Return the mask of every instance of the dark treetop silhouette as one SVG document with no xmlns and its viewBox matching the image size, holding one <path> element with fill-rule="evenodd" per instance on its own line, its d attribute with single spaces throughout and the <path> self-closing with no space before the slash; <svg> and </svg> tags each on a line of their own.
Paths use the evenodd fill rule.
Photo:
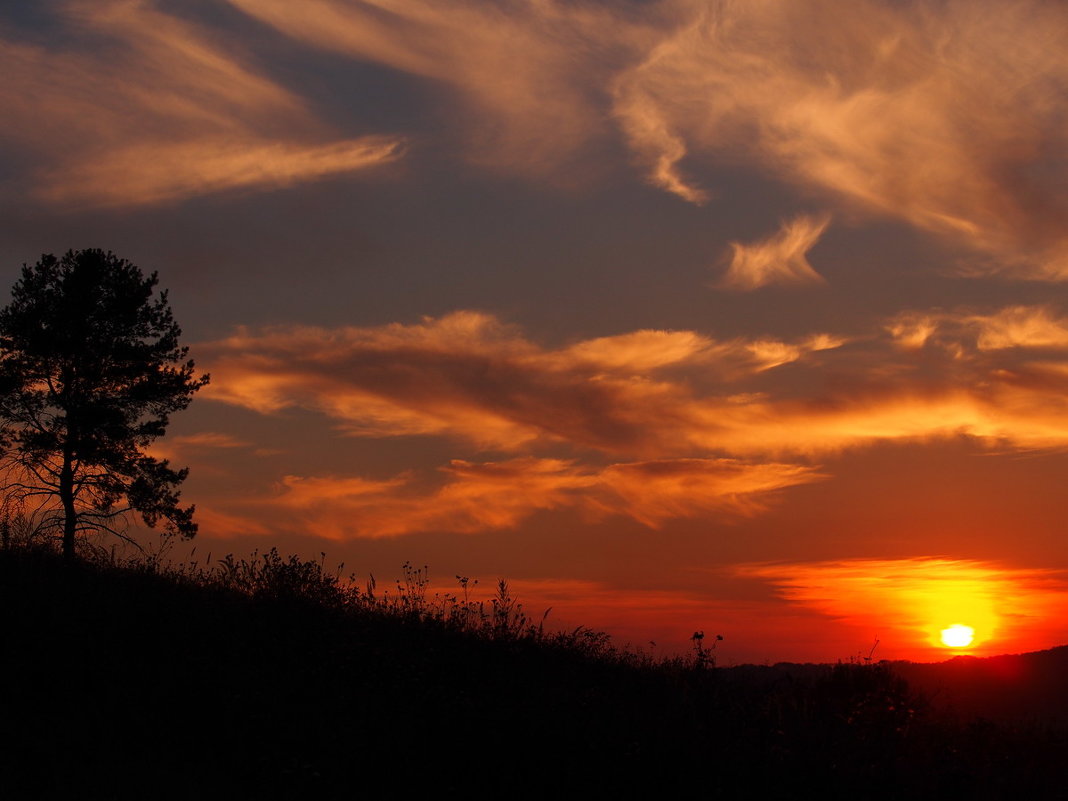
<svg viewBox="0 0 1068 801">
<path fill-rule="evenodd" d="M 33 267 L 25 266 L 12 291 L 12 302 L 0 312 L 0 433 L 4 458 L 6 499 L 26 503 L 41 528 L 62 533 L 63 554 L 72 559 L 79 534 L 102 530 L 127 539 L 120 525 L 128 512 L 137 512 L 150 527 L 165 519 L 168 531 L 190 537 L 196 533 L 192 507 L 180 507 L 177 487 L 189 473 L 145 454 L 146 446 L 164 433 L 171 413 L 187 408 L 194 393 L 208 382 L 208 375 L 197 377 L 187 349 L 177 344 L 181 331 L 173 319 L 165 290 L 156 294 L 157 273 L 146 278 L 135 264 L 98 249 L 67 252 L 61 259 L 45 254 Z"/>
</svg>

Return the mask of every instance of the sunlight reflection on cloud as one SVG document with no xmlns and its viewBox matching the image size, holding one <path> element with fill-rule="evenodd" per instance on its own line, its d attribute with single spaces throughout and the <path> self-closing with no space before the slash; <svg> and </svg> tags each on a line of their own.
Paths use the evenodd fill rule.
<svg viewBox="0 0 1068 801">
<path fill-rule="evenodd" d="M 957 266 L 964 273 L 1002 271 L 1024 277 L 1060 280 L 1068 275 L 1063 151 L 1068 139 L 1061 121 L 1068 87 L 1068 59 L 1061 44 L 1068 22 L 1064 7 L 1030 0 L 928 3 L 690 0 L 628 5 L 543 0 L 527 3 L 325 0 L 228 0 L 233 7 L 304 45 L 418 77 L 458 109 L 448 122 L 466 140 L 468 161 L 566 185 L 618 168 L 621 141 L 652 184 L 691 203 L 706 203 L 716 188 L 701 185 L 711 166 L 741 164 L 799 188 L 808 196 L 856 212 L 892 217 L 970 248 L 974 256 Z M 93 47 L 65 49 L 5 40 L 0 103 L 25 124 L 0 133 L 34 158 L 51 182 L 42 199 L 63 199 L 63 170 L 79 169 L 82 181 L 70 191 L 85 202 L 90 178 L 112 205 L 125 184 L 131 205 L 185 197 L 231 186 L 262 189 L 354 169 L 368 163 L 336 152 L 362 139 L 331 131 L 301 86 L 282 87 L 262 64 L 219 45 L 228 33 L 139 2 L 78 2 L 58 5 L 57 18 L 93 39 Z M 761 245 L 737 245 L 727 284 L 748 289 L 774 281 L 815 281 L 817 274 L 803 258 L 824 224 L 814 218 Z M 151 158 L 129 156 L 157 149 L 162 162 L 172 161 L 173 178 L 146 185 L 157 171 Z M 223 163 L 220 141 L 246 145 L 257 156 Z M 120 172 L 112 190 L 92 167 L 98 162 Z M 252 179 L 250 160 L 279 161 Z M 773 269 L 760 253 L 772 246 L 782 249 Z"/>
<path fill-rule="evenodd" d="M 991 445 L 1028 448 L 1068 445 L 1068 404 L 1065 400 L 1066 365 L 1052 346 L 1061 329 L 1044 312 L 1015 309 L 988 314 L 939 312 L 922 317 L 923 336 L 907 333 L 909 321 L 885 324 L 882 334 L 855 341 L 823 333 L 788 342 L 766 338 L 719 340 L 692 332 L 640 332 L 588 340 L 557 349 L 543 349 L 489 315 L 463 311 L 417 324 L 343 329 L 281 328 L 242 333 L 198 348 L 215 378 L 204 397 L 270 414 L 295 406 L 320 411 L 353 436 L 437 435 L 466 440 L 481 447 L 519 449 L 555 443 L 651 459 L 722 455 L 762 458 L 799 454 L 813 457 L 888 441 L 920 441 L 964 435 Z M 786 391 L 772 373 L 789 363 L 795 372 L 832 367 L 851 377 L 804 394 Z M 1042 362 L 1021 358 L 1008 342 L 1042 344 Z M 898 347 L 903 339 L 929 345 L 924 353 Z M 1008 319 L 1030 323 L 1005 327 Z"/>
<path fill-rule="evenodd" d="M 412 472 L 384 480 L 331 476 L 285 476 L 273 498 L 253 501 L 295 514 L 320 536 L 336 539 L 393 536 L 420 531 L 467 533 L 511 528 L 539 510 L 574 509 L 590 519 L 623 514 L 655 529 L 667 520 L 711 512 L 747 515 L 763 509 L 771 492 L 823 478 L 812 468 L 797 465 L 749 463 L 726 459 L 712 460 L 694 459 L 615 464 L 602 468 L 578 465 L 570 460 L 523 457 L 501 462 L 475 463 L 456 459 L 439 471 L 440 480 L 430 487 Z"/>
<path fill-rule="evenodd" d="M 342 141 L 309 111 L 304 101 L 219 45 L 217 33 L 141 2 L 98 1 L 60 4 L 58 18 L 87 38 L 82 48 L 54 49 L 38 44 L 0 40 L 5 79 L 0 86 L 0 105 L 23 122 L 0 131 L 0 138 L 16 143 L 39 166 L 33 179 L 33 195 L 46 202 L 95 206 L 149 205 L 229 189 L 270 189 L 396 160 L 402 143 L 399 137 L 361 137 Z"/>
<path fill-rule="evenodd" d="M 807 253 L 817 242 L 831 219 L 827 216 L 817 218 L 802 216 L 782 225 L 777 233 L 760 242 L 745 244 L 734 242 L 730 243 L 732 253 L 730 263 L 721 283 L 724 288 L 751 290 L 774 283 L 791 284 L 804 284 L 821 283 L 825 280 L 812 267 L 806 257 Z"/>
<path fill-rule="evenodd" d="M 1068 25 L 1068 16 L 1060 6 L 1027 2 L 993 3 L 889 4 L 868 0 L 847 4 L 817 0 L 801 2 L 676 2 L 677 27 L 615 83 L 616 112 L 634 148 L 649 165 L 650 181 L 691 201 L 701 193 L 676 167 L 687 154 L 714 154 L 758 164 L 795 183 L 834 195 L 843 203 L 899 218 L 966 243 L 1001 260 L 1001 266 L 1035 277 L 1062 278 L 1068 273 L 1068 242 L 1063 234 L 1064 200 L 1054 181 L 1036 180 L 1035 166 L 1045 152 L 1060 152 L 1066 143 L 1060 112 L 1068 80 L 1068 58 L 1056 43 Z M 1063 161 L 1046 159 L 1041 170 L 1063 176 Z"/>
</svg>

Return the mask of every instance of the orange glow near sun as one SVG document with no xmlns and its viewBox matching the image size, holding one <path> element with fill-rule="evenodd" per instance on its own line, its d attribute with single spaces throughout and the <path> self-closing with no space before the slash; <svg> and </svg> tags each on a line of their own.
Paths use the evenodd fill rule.
<svg viewBox="0 0 1068 801">
<path fill-rule="evenodd" d="M 979 656 L 1042 649 L 1055 644 L 1062 636 L 1059 626 L 1068 610 L 1068 584 L 1054 571 L 1010 569 L 986 562 L 921 557 L 896 560 L 859 560 L 786 565 L 748 565 L 738 571 L 744 575 L 760 577 L 778 584 L 780 596 L 836 619 L 859 632 L 871 632 L 880 639 L 883 658 L 899 658 L 928 661 L 946 657 L 946 649 L 964 650 Z"/>
</svg>

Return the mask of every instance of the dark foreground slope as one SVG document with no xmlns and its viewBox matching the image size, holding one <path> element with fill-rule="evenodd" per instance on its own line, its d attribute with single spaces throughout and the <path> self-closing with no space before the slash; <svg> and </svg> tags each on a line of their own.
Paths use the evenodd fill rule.
<svg viewBox="0 0 1068 801">
<path fill-rule="evenodd" d="M 879 666 L 842 665 L 806 679 L 777 674 L 771 678 L 614 656 L 595 638 L 561 640 L 514 633 L 492 638 L 402 612 L 387 613 L 320 593 L 311 598 L 298 587 L 254 592 L 146 571 L 63 564 L 48 555 L 0 552 L 0 618 L 3 640 L 1 737 L 10 744 L 0 752 L 6 798 L 150 798 L 154 799 L 373 798 L 431 793 L 438 797 L 541 797 L 547 794 L 601 798 L 669 797 L 682 793 L 712 798 L 827 798 L 1060 797 L 1065 743 L 1056 732 L 934 720 L 894 674 Z"/>
<path fill-rule="evenodd" d="M 921 696 L 929 716 L 967 721 L 985 721 L 1016 727 L 1024 726 L 1068 728 L 1068 645 L 1041 651 L 985 657 L 959 656 L 939 662 L 921 663 L 904 661 L 882 662 L 879 666 L 906 682 L 914 696 Z M 813 683 L 835 669 L 832 665 L 816 664 L 779 663 L 771 666 L 743 665 L 721 669 L 721 677 L 725 682 L 756 681 L 767 687 L 786 681 Z"/>
<path fill-rule="evenodd" d="M 950 714 L 1009 723 L 1053 723 L 1068 727 L 1068 645 L 1042 651 L 986 657 L 959 656 L 941 663 L 895 663 L 893 669 L 930 698 L 933 706 Z"/>
</svg>

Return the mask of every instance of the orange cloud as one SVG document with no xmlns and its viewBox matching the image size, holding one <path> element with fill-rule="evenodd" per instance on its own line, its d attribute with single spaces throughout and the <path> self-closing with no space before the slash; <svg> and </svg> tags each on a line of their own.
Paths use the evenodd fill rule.
<svg viewBox="0 0 1068 801">
<path fill-rule="evenodd" d="M 894 341 L 899 347 L 909 350 L 915 350 L 923 347 L 938 329 L 938 315 L 910 312 L 906 312 L 898 315 L 886 325 L 886 329 Z"/>
<path fill-rule="evenodd" d="M 589 160 L 576 157 L 588 143 L 612 133 L 603 113 L 602 87 L 609 82 L 613 65 L 622 64 L 644 37 L 641 27 L 596 4 L 568 4 L 547 0 L 530 3 L 495 5 L 461 0 L 444 5 L 423 0 L 383 3 L 378 0 L 305 0 L 298 5 L 283 0 L 230 0 L 231 5 L 303 42 L 434 81 L 464 101 L 474 123 L 468 127 L 476 160 L 538 175 L 566 179 L 567 173 L 582 169 Z"/>
<path fill-rule="evenodd" d="M 647 179 L 650 184 L 695 205 L 702 205 L 709 200 L 709 193 L 684 176 L 679 164 L 687 154 L 686 142 L 661 111 L 657 102 L 638 86 L 622 81 L 616 88 L 614 110 L 629 144 L 648 169 Z M 653 51 L 646 63 L 654 64 L 665 49 L 661 47 Z"/>
<path fill-rule="evenodd" d="M 80 32 L 85 46 L 56 47 L 0 40 L 6 79 L 0 87 L 0 102 L 21 124 L 0 130 L 0 135 L 23 150 L 29 163 L 38 164 L 32 192 L 45 201 L 97 205 L 152 204 L 231 188 L 254 189 L 272 188 L 392 161 L 399 155 L 400 139 L 372 137 L 338 141 L 299 98 L 262 75 L 254 66 L 240 61 L 207 30 L 159 10 L 144 0 L 73 1 L 58 6 L 60 21 Z"/>
<path fill-rule="evenodd" d="M 679 459 L 612 465 L 601 474 L 601 480 L 615 495 L 605 508 L 614 511 L 619 509 L 645 525 L 655 528 L 667 520 L 690 517 L 703 513 L 728 509 L 742 514 L 762 511 L 766 494 L 787 487 L 820 480 L 825 477 L 810 467 L 776 463 L 753 464 L 726 459 Z"/>
<path fill-rule="evenodd" d="M 445 7 L 427 0 L 307 0 L 297 6 L 285 0 L 229 0 L 236 7 L 300 41 L 431 80 L 467 102 L 467 128 L 477 159 L 540 177 L 560 178 L 604 157 L 620 132 L 650 183 L 691 203 L 705 203 L 712 195 L 695 176 L 704 164 L 743 161 L 842 205 L 892 217 L 969 245 L 982 255 L 966 271 L 1007 270 L 1032 277 L 1059 279 L 1068 276 L 1068 240 L 1063 231 L 1065 166 L 1057 156 L 1068 143 L 1059 121 L 1068 83 L 1068 59 L 1059 43 L 1068 12 L 1057 4 L 1020 0 L 998 3 L 951 2 L 921 5 L 862 0 L 844 6 L 832 0 L 776 0 L 769 2 L 679 0 L 629 7 L 551 0 L 519 4 L 452 3 Z M 814 279 L 796 260 L 793 269 L 777 276 Z M 746 287 L 756 267 L 739 267 L 735 278 Z"/>
<path fill-rule="evenodd" d="M 924 352 L 899 348 L 905 329 L 888 324 L 887 336 L 872 335 L 843 348 L 844 339 L 825 334 L 790 343 L 767 339 L 719 341 L 693 332 L 641 332 L 593 339 L 556 349 L 543 349 L 489 315 L 463 311 L 416 324 L 342 329 L 277 328 L 258 333 L 242 330 L 226 340 L 202 345 L 197 352 L 214 377 L 204 396 L 269 414 L 296 406 L 322 412 L 351 436 L 425 435 L 458 438 L 481 448 L 514 449 L 564 445 L 649 460 L 729 455 L 764 459 L 799 454 L 814 456 L 882 442 L 970 436 L 992 445 L 1028 448 L 1068 445 L 1067 363 L 1046 346 L 1042 362 L 1024 360 L 1005 343 L 1003 319 L 1055 320 L 1010 310 L 1006 313 L 931 313 Z M 776 385 L 774 368 L 788 363 L 800 375 L 810 363 L 851 377 L 803 392 Z M 1050 343 L 1052 328 L 1011 328 L 1014 343 L 1027 334 L 1030 343 Z"/>
<path fill-rule="evenodd" d="M 192 460 L 198 461 L 197 474 L 216 476 L 224 474 L 227 470 L 214 458 L 205 458 L 205 454 L 217 455 L 219 451 L 236 451 L 261 452 L 253 444 L 224 433 L 204 431 L 193 434 L 172 436 L 157 440 L 150 445 L 148 452 L 152 457 L 174 462 L 178 465 L 186 465 Z"/>
<path fill-rule="evenodd" d="M 557 460 L 520 459 L 502 463 L 473 464 L 456 460 L 442 470 L 447 481 L 435 490 L 421 492 L 412 486 L 414 476 L 406 475 L 382 482 L 371 482 L 356 478 L 316 477 L 285 477 L 273 505 L 295 512 L 317 535 L 337 539 L 390 536 L 420 531 L 472 532 L 511 527 L 539 509 L 551 509 L 574 505 L 573 493 L 589 486 L 592 479 L 575 471 L 569 463 Z"/>
<path fill-rule="evenodd" d="M 646 332 L 594 339 L 556 350 L 541 349 L 487 314 L 459 312 L 418 324 L 346 329 L 278 328 L 255 334 L 244 330 L 225 340 L 200 346 L 197 351 L 214 378 L 204 396 L 270 414 L 294 405 L 319 410 L 338 421 L 342 428 L 353 435 L 442 435 L 462 437 L 482 446 L 515 448 L 538 441 L 560 442 L 656 458 L 691 454 L 695 447 L 704 449 L 723 427 L 703 422 L 713 407 L 735 404 L 729 400 L 695 401 L 686 382 L 659 376 L 659 372 L 689 368 L 708 378 L 718 375 L 725 379 L 756 374 L 839 344 L 832 336 L 811 337 L 794 344 L 769 339 L 718 341 L 689 332 Z"/>
<path fill-rule="evenodd" d="M 591 339 L 572 345 L 561 356 L 562 362 L 573 361 L 589 364 L 593 369 L 645 372 L 668 366 L 694 362 L 717 347 L 711 339 L 689 331 L 667 331 L 643 330 L 627 334 Z"/>
<path fill-rule="evenodd" d="M 251 443 L 239 439 L 229 434 L 217 432 L 198 432 L 200 433 L 170 437 L 165 442 L 175 446 L 181 447 L 208 448 L 206 449 L 219 448 L 227 449 L 251 447 Z"/>
<path fill-rule="evenodd" d="M 247 516 L 228 513 L 198 504 L 195 513 L 200 532 L 209 534 L 211 537 L 224 539 L 253 536 L 265 536 L 271 533 L 268 526 Z"/>
<path fill-rule="evenodd" d="M 1059 43 L 1068 9 L 1034 0 L 987 3 L 890 4 L 876 0 L 800 0 L 763 2 L 687 0 L 629 5 L 553 0 L 513 3 L 346 0 L 229 0 L 232 6 L 298 41 L 423 78 L 464 103 L 463 121 L 475 161 L 564 182 L 609 168 L 621 137 L 652 183 L 692 203 L 711 197 L 697 177 L 709 164 L 745 162 L 835 204 L 895 218 L 971 247 L 976 253 L 962 272 L 1006 271 L 1028 277 L 1060 280 L 1068 276 L 1068 239 L 1062 227 L 1066 215 L 1063 110 L 1068 82 L 1068 59 Z M 0 102 L 19 124 L 0 133 L 21 147 L 47 180 L 42 196 L 53 201 L 64 196 L 60 177 L 70 170 L 96 182 L 103 203 L 121 202 L 93 165 L 109 165 L 132 203 L 154 202 L 229 187 L 264 188 L 360 168 L 396 157 L 399 137 L 369 160 L 370 140 L 336 137 L 299 96 L 266 77 L 264 70 L 219 43 L 224 34 L 161 11 L 147 0 L 73 0 L 58 7 L 60 18 L 87 38 L 84 48 L 3 42 L 4 81 Z M 758 245 L 738 245 L 729 283 L 743 289 L 775 280 L 815 280 L 803 249 L 818 224 L 810 221 L 807 230 L 793 229 L 794 250 L 770 269 Z M 142 155 L 155 150 L 176 169 L 171 178 Z M 269 162 L 261 171 L 235 151 L 243 145 Z M 93 202 L 87 185 L 75 185 L 70 200 Z"/>
<path fill-rule="evenodd" d="M 975 644 L 966 652 L 980 655 L 1042 649 L 1060 641 L 1063 616 L 1068 610 L 1068 580 L 1061 571 L 1007 568 L 993 563 L 930 557 L 894 560 L 848 560 L 814 563 L 745 565 L 735 568 L 736 574 L 773 582 L 783 598 L 874 633 L 883 641 L 879 648 L 884 656 L 933 660 L 951 656 L 939 638 L 942 630 L 956 623 L 975 628 Z"/>
<path fill-rule="evenodd" d="M 1007 307 L 985 314 L 967 310 L 930 312 L 926 313 L 905 312 L 897 316 L 887 324 L 887 329 L 900 345 L 910 348 L 921 347 L 930 341 L 945 347 L 959 349 L 963 346 L 981 351 L 994 351 L 1012 348 L 1068 349 L 1068 318 L 1059 317 L 1054 310 L 1046 306 L 1017 306 Z"/>
<path fill-rule="evenodd" d="M 627 515 L 654 529 L 668 519 L 689 517 L 708 512 L 748 514 L 761 510 L 769 492 L 823 478 L 813 468 L 786 464 L 753 464 L 730 460 L 689 459 L 612 465 L 602 468 L 579 466 L 569 460 L 523 457 L 500 462 L 478 463 L 456 460 L 440 470 L 442 481 L 431 487 L 410 472 L 385 480 L 327 476 L 287 476 L 281 481 L 274 499 L 251 502 L 291 513 L 317 535 L 337 539 L 391 536 L 421 531 L 466 533 L 511 528 L 539 510 L 576 510 L 588 516 Z"/>
<path fill-rule="evenodd" d="M 1034 277 L 1060 279 L 1068 276 L 1068 238 L 1064 233 L 1063 162 L 1047 156 L 1064 150 L 1066 134 L 1058 122 L 1068 82 L 1068 59 L 1057 41 L 1068 19 L 1063 7 L 1026 1 L 999 3 L 888 4 L 871 0 L 846 4 L 822 0 L 759 3 L 682 0 L 671 5 L 675 24 L 640 61 L 621 73 L 614 82 L 615 113 L 634 150 L 647 166 L 649 181 L 690 201 L 700 201 L 706 193 L 681 169 L 685 157 L 745 160 L 848 205 L 892 216 L 966 243 L 996 259 L 996 265 L 969 265 L 969 269 L 1010 269 Z"/>
<path fill-rule="evenodd" d="M 831 219 L 827 216 L 820 218 L 801 216 L 783 224 L 778 232 L 763 241 L 751 244 L 730 243 L 732 254 L 729 266 L 721 284 L 725 288 L 751 290 L 774 283 L 791 284 L 822 283 L 824 279 L 812 267 L 805 256 L 816 243 Z"/>
<path fill-rule="evenodd" d="M 990 315 L 975 315 L 965 321 L 978 329 L 977 345 L 980 350 L 993 350 L 1015 347 L 1054 348 L 1068 349 L 1068 319 L 1056 319 L 1048 308 L 1038 307 L 1012 306 Z"/>
<path fill-rule="evenodd" d="M 306 145 L 255 141 L 250 138 L 221 141 L 200 140 L 175 144 L 155 143 L 139 145 L 111 153 L 99 159 L 43 173 L 39 196 L 49 200 L 103 206 L 155 203 L 231 189 L 271 189 L 392 162 L 400 155 L 400 141 L 376 137 L 321 145 Z"/>
<path fill-rule="evenodd" d="M 818 455 L 889 441 L 923 441 L 960 436 L 973 437 L 989 445 L 1022 448 L 1060 448 L 1068 444 L 1068 405 L 1062 396 L 1066 375 L 1032 372 L 1025 377 L 1015 374 L 986 376 L 989 383 L 983 386 L 959 388 L 952 386 L 925 388 L 921 378 L 914 387 L 878 386 L 805 401 L 756 402 L 728 408 L 708 410 L 709 424 L 716 420 L 721 427 L 720 447 L 727 452 L 746 455 L 803 454 Z M 714 441 L 710 433 L 704 438 L 710 448 Z"/>
</svg>

